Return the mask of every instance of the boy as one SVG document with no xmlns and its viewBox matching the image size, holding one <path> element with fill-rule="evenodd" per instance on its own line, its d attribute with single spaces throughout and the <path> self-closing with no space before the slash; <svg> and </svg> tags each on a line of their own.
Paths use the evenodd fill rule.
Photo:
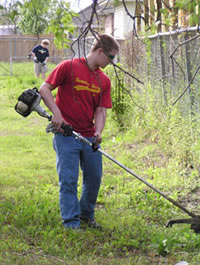
<svg viewBox="0 0 200 265">
<path fill-rule="evenodd" d="M 95 137 L 97 146 L 101 143 L 102 139 L 101 134 L 105 124 L 106 118 L 106 109 L 112 107 L 111 97 L 110 92 L 111 88 L 111 84 L 110 80 L 100 68 L 104 68 L 112 61 L 119 50 L 119 44 L 111 35 L 105 34 L 97 36 L 88 55 L 84 58 L 78 58 L 61 62 L 53 71 L 42 85 L 40 89 L 40 93 L 45 104 L 53 114 L 52 118 L 52 122 L 57 132 L 54 136 L 53 141 L 54 150 L 56 151 L 56 159 L 60 190 L 59 192 L 60 198 L 60 207 L 63 223 L 66 228 L 79 229 L 81 222 L 92 228 L 101 229 L 100 225 L 96 223 L 94 216 L 95 207 L 102 176 L 102 156 L 100 152 L 94 152 L 88 144 L 79 141 L 73 136 L 64 137 L 62 128 L 62 124 L 70 124 L 74 130 L 92 142 Z M 83 173 L 83 179 L 82 194 L 79 202 L 77 195 L 77 188 L 79 169 L 79 162 Z M 58 89 L 55 102 L 51 91 L 58 87 Z"/>
<path fill-rule="evenodd" d="M 47 48 L 50 43 L 48 39 L 43 39 L 45 40 L 42 40 L 41 44 L 36 46 L 32 49 L 32 55 L 34 58 L 34 71 L 36 75 L 37 78 L 39 78 L 41 73 L 42 78 L 45 80 L 45 74 L 47 71 L 47 64 L 46 66 L 49 57 L 49 53 L 48 48 Z"/>
</svg>

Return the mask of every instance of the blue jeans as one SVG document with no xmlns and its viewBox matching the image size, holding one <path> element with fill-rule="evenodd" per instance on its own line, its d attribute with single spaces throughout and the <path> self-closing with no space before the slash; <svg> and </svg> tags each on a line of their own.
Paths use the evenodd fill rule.
<svg viewBox="0 0 200 265">
<path fill-rule="evenodd" d="M 56 153 L 56 160 L 57 170 L 59 178 L 59 186 L 60 188 L 59 193 L 60 205 L 61 217 L 62 217 L 64 226 L 67 227 L 75 228 L 80 226 L 80 222 L 79 215 L 89 218 L 94 218 L 94 211 L 96 204 L 98 193 L 100 186 L 102 174 L 102 155 L 98 151 L 94 152 L 90 145 L 86 143 L 78 141 L 74 136 L 70 136 L 64 137 L 62 133 L 58 133 L 54 135 L 53 142 L 53 146 Z M 80 202 L 77 195 L 77 187 L 79 172 L 79 163 L 83 173 L 83 179 L 82 192 Z M 91 141 L 93 138 L 86 138 Z"/>
</svg>

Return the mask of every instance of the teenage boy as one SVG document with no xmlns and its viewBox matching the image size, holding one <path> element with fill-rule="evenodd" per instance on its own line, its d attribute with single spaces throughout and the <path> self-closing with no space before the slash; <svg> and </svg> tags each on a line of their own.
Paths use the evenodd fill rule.
<svg viewBox="0 0 200 265">
<path fill-rule="evenodd" d="M 81 223 L 83 223 L 90 227 L 101 229 L 100 225 L 96 223 L 94 216 L 96 203 L 102 175 L 102 156 L 100 152 L 94 152 L 90 145 L 86 143 L 78 141 L 74 136 L 69 136 L 65 137 L 62 132 L 61 124 L 70 124 L 75 131 L 79 133 L 90 141 L 96 140 L 96 145 L 100 144 L 102 140 L 101 134 L 105 124 L 106 118 L 106 109 L 112 107 L 111 96 L 110 92 L 111 88 L 111 82 L 109 78 L 100 68 L 105 68 L 114 58 L 119 50 L 119 44 L 111 35 L 105 34 L 97 36 L 88 55 L 84 58 L 77 58 L 64 61 L 57 66 L 42 85 L 40 89 L 40 93 L 45 104 L 53 114 L 52 118 L 52 122 L 57 133 L 54 134 L 53 145 L 56 155 L 57 170 L 59 178 L 59 182 L 60 208 L 64 226 L 67 228 L 78 229 Z M 83 182 L 80 201 L 77 196 L 77 187 L 79 171 L 79 163 L 83 173 Z M 58 88 L 55 102 L 51 91 Z"/>
</svg>

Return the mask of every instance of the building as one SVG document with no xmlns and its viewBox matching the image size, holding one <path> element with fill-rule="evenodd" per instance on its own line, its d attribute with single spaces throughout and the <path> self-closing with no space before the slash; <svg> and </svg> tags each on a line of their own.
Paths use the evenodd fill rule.
<svg viewBox="0 0 200 265">
<path fill-rule="evenodd" d="M 16 30 L 16 27 L 13 25 L 0 25 L 0 35 L 10 35 L 15 34 Z"/>
</svg>

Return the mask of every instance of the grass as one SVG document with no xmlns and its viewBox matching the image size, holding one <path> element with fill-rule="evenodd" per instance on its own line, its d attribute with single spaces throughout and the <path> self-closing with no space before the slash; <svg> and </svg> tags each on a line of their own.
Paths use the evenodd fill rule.
<svg viewBox="0 0 200 265">
<path fill-rule="evenodd" d="M 87 265 L 136 265 L 163 264 L 172 265 L 184 259 L 191 265 L 200 264 L 200 256 L 199 252 L 200 242 L 199 235 L 194 233 L 187 224 L 175 225 L 171 228 L 165 228 L 166 222 L 171 219 L 187 217 L 183 212 L 112 162 L 104 157 L 104 176 L 98 198 L 96 214 L 96 219 L 104 228 L 103 232 L 96 231 L 89 229 L 83 232 L 65 231 L 61 224 L 58 196 L 58 183 L 55 165 L 55 154 L 52 147 L 52 136 L 45 133 L 48 121 L 33 113 L 25 119 L 15 112 L 14 107 L 17 102 L 17 98 L 25 88 L 41 85 L 42 80 L 36 80 L 33 74 L 32 64 L 15 64 L 13 68 L 14 76 L 9 76 L 8 70 L 10 65 L 0 63 L 0 70 L 4 72 L 0 76 L 1 121 L 0 126 L 0 150 L 1 154 L 0 163 L 1 172 L 0 177 L 0 264 L 5 265 L 17 264 L 24 265 L 31 264 L 42 265 L 46 264 Z M 181 203 L 186 207 L 191 206 L 190 210 L 199 212 L 198 199 L 195 195 L 195 191 L 198 191 L 199 177 L 199 141 L 192 142 L 190 147 L 194 155 L 189 164 L 183 162 L 182 155 L 186 147 L 183 136 L 181 145 L 175 134 L 165 135 L 165 139 L 154 140 L 155 129 L 151 132 L 146 121 L 146 128 L 130 126 L 129 129 L 120 134 L 112 119 L 112 114 L 109 110 L 107 123 L 104 131 L 102 149 L 150 183 Z M 164 121 L 156 128 L 156 133 L 160 135 L 165 127 Z M 169 140 L 177 141 L 177 147 L 169 146 Z M 179 128 L 173 123 L 169 123 L 172 128 Z M 81 191 L 81 179 L 80 177 L 79 195 Z M 170 154 L 174 152 L 174 157 Z"/>
</svg>

